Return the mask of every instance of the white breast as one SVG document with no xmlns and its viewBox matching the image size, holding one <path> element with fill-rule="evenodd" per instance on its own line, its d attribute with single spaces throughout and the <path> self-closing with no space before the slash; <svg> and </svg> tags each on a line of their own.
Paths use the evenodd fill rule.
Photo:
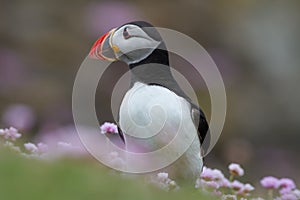
<svg viewBox="0 0 300 200">
<path fill-rule="evenodd" d="M 184 118 L 190 117 L 189 110 L 189 106 L 187 102 L 182 98 L 178 96 L 173 92 L 163 87 L 152 85 L 151 86 L 141 83 L 137 82 L 126 94 L 122 102 L 120 110 L 120 124 L 123 131 L 132 136 L 143 138 L 148 138 L 157 134 L 163 131 L 176 131 L 183 117 Z"/>
<path fill-rule="evenodd" d="M 185 173 L 189 176 L 199 174 L 202 166 L 202 159 L 199 157 L 200 153 L 200 144 L 197 135 L 197 131 L 193 123 L 190 112 L 190 104 L 183 98 L 177 95 L 173 92 L 161 86 L 149 85 L 137 82 L 126 94 L 122 102 L 119 113 L 120 127 L 125 134 L 125 141 L 127 150 L 145 152 L 154 151 L 163 147 L 169 143 L 179 132 L 180 136 L 180 140 L 174 145 L 172 150 L 166 152 L 161 156 L 170 157 L 170 154 L 182 154 L 183 146 L 186 146 L 186 142 L 190 144 L 190 148 L 186 151 L 184 155 L 180 160 L 176 162 L 178 166 L 172 166 L 172 170 L 178 171 L 181 173 Z"/>
</svg>

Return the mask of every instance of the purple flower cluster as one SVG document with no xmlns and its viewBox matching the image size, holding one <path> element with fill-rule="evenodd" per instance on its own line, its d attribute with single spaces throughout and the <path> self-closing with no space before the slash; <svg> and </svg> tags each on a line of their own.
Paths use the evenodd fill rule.
<svg viewBox="0 0 300 200">
<path fill-rule="evenodd" d="M 118 129 L 117 125 L 116 125 L 113 123 L 106 122 L 100 126 L 101 132 L 103 134 L 113 134 L 118 133 Z"/>
<path fill-rule="evenodd" d="M 243 176 L 244 174 L 244 170 L 239 164 L 233 163 L 231 164 L 230 164 L 228 168 L 229 168 L 230 174 L 233 176 Z"/>
<path fill-rule="evenodd" d="M 4 139 L 9 139 L 13 141 L 14 141 L 19 138 L 21 137 L 21 135 L 18 131 L 18 130 L 12 127 L 8 128 L 10 129 L 5 128 L 7 129 L 0 129 L 0 136 L 4 137 Z"/>
<path fill-rule="evenodd" d="M 230 177 L 228 180 L 221 171 L 217 169 L 212 169 L 204 167 L 202 172 L 199 178 L 197 179 L 195 187 L 197 188 L 201 188 L 202 190 L 222 199 L 234 199 L 232 200 L 238 199 L 242 200 L 246 199 L 259 200 L 264 200 L 260 197 L 256 198 L 251 198 L 253 192 L 255 188 L 251 184 L 247 183 L 245 184 L 233 178 L 239 177 L 244 175 L 244 170 L 239 164 L 233 163 L 228 166 Z M 300 190 L 297 189 L 295 182 L 291 179 L 287 178 L 283 178 L 279 179 L 271 176 L 263 177 L 260 182 L 263 188 L 268 189 L 268 199 L 283 200 L 300 200 Z"/>
<path fill-rule="evenodd" d="M 165 172 L 160 172 L 155 176 L 151 178 L 150 182 L 162 189 L 166 191 L 175 191 L 179 189 L 179 187 L 175 181 L 169 178 L 169 174 Z"/>
<path fill-rule="evenodd" d="M 271 176 L 266 176 L 268 177 L 264 177 L 260 182 L 262 186 L 263 187 L 269 190 L 269 198 L 273 198 L 274 192 L 277 192 L 278 196 L 275 198 L 273 199 L 280 200 L 295 200 L 300 199 L 300 190 L 296 189 L 296 185 L 292 179 L 287 178 L 283 178 L 279 179 L 275 177 Z"/>
<path fill-rule="evenodd" d="M 48 145 L 43 143 L 39 143 L 36 145 L 33 143 L 32 143 L 28 142 L 30 143 L 25 143 L 24 146 L 26 150 L 33 154 L 43 154 L 47 152 L 48 150 Z"/>
<path fill-rule="evenodd" d="M 78 138 L 78 141 L 74 139 L 77 135 L 74 128 L 65 128 L 55 132 L 47 135 L 55 135 L 55 139 L 52 137 L 45 137 L 39 138 L 43 141 L 46 141 L 46 143 L 41 142 L 37 143 L 28 142 L 24 144 L 24 152 L 21 151 L 22 148 L 18 147 L 14 142 L 22 136 L 15 127 L 9 127 L 11 128 L 0 129 L 0 144 L 11 149 L 20 153 L 25 156 L 29 157 L 40 158 L 55 158 L 63 156 L 76 156 L 76 157 L 80 156 L 87 155 L 85 149 L 77 144 L 81 144 Z M 113 123 L 106 122 L 101 125 L 100 129 L 102 134 L 107 134 L 109 135 L 118 133 L 118 129 L 117 125 Z M 119 160 L 114 157 L 111 161 L 115 164 L 121 165 Z M 60 137 L 63 135 L 65 137 Z"/>
<path fill-rule="evenodd" d="M 232 199 L 232 197 L 238 198 L 250 196 L 251 192 L 255 189 L 254 188 L 251 184 L 247 183 L 245 184 L 237 180 L 233 180 L 233 176 L 241 176 L 244 174 L 244 170 L 237 164 L 232 164 L 230 165 L 229 166 L 229 171 L 232 176 L 230 178 L 231 180 L 227 179 L 221 171 L 217 169 L 212 169 L 205 167 L 204 167 L 202 172 L 200 176 L 196 181 L 196 185 L 195 186 L 196 188 L 200 188 L 205 191 L 213 194 L 213 195 L 221 197 L 227 199 Z"/>
<path fill-rule="evenodd" d="M 0 129 L 0 147 L 3 147 L 2 146 L 19 153 L 24 156 L 32 158 L 44 159 L 46 158 L 48 159 L 55 158 L 63 156 L 75 154 L 75 152 L 78 157 L 78 150 L 79 152 L 78 147 L 66 142 L 58 141 L 55 146 L 55 147 L 50 148 L 47 144 L 41 142 L 36 144 L 29 142 L 23 144 L 24 148 L 24 153 L 22 150 L 19 146 L 16 145 L 15 141 L 22 136 L 22 134 L 18 132 L 17 128 L 12 127 L 4 129 Z"/>
</svg>

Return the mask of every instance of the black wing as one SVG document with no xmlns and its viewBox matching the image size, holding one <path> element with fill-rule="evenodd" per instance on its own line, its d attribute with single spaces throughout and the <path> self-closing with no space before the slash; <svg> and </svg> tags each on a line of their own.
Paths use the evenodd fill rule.
<svg viewBox="0 0 300 200">
<path fill-rule="evenodd" d="M 119 124 L 117 125 L 118 129 L 118 133 L 120 137 L 124 144 L 125 144 L 124 134 L 120 127 L 119 128 Z"/>
<path fill-rule="evenodd" d="M 197 106 L 193 104 L 191 104 L 191 110 L 192 118 L 196 127 L 198 127 L 198 137 L 200 141 L 202 150 L 202 154 L 204 155 L 207 151 L 209 147 L 211 137 L 209 131 L 209 126 L 206 119 L 204 112 Z M 205 138 L 205 142 L 204 144 L 204 140 Z"/>
</svg>

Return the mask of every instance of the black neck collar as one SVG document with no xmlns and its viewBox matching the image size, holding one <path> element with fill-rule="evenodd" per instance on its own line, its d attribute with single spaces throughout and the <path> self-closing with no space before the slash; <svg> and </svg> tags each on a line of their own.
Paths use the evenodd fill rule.
<svg viewBox="0 0 300 200">
<path fill-rule="evenodd" d="M 165 47 L 163 42 L 159 47 L 152 52 L 153 53 L 143 60 L 137 63 L 131 64 L 129 66 L 131 73 L 131 87 L 137 82 L 139 82 L 150 85 L 156 85 L 164 87 L 172 91 L 178 95 L 184 98 L 189 99 L 189 98 L 182 90 L 172 75 L 171 70 L 169 64 L 169 59 L 168 52 Z"/>
</svg>

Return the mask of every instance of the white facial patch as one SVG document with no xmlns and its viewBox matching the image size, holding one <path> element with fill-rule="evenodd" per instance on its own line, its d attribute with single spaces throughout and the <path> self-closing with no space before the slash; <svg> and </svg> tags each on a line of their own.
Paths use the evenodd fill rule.
<svg viewBox="0 0 300 200">
<path fill-rule="evenodd" d="M 152 38 L 139 27 L 135 25 L 125 25 L 117 30 L 112 36 L 112 38 L 111 43 L 119 48 L 120 51 L 116 53 L 117 58 L 129 64 L 135 63 L 139 62 L 147 57 L 158 47 L 161 42 L 157 41 Z M 128 33 L 129 37 L 124 37 L 124 28 L 127 33 Z M 150 26 L 149 29 L 151 28 Z"/>
</svg>

